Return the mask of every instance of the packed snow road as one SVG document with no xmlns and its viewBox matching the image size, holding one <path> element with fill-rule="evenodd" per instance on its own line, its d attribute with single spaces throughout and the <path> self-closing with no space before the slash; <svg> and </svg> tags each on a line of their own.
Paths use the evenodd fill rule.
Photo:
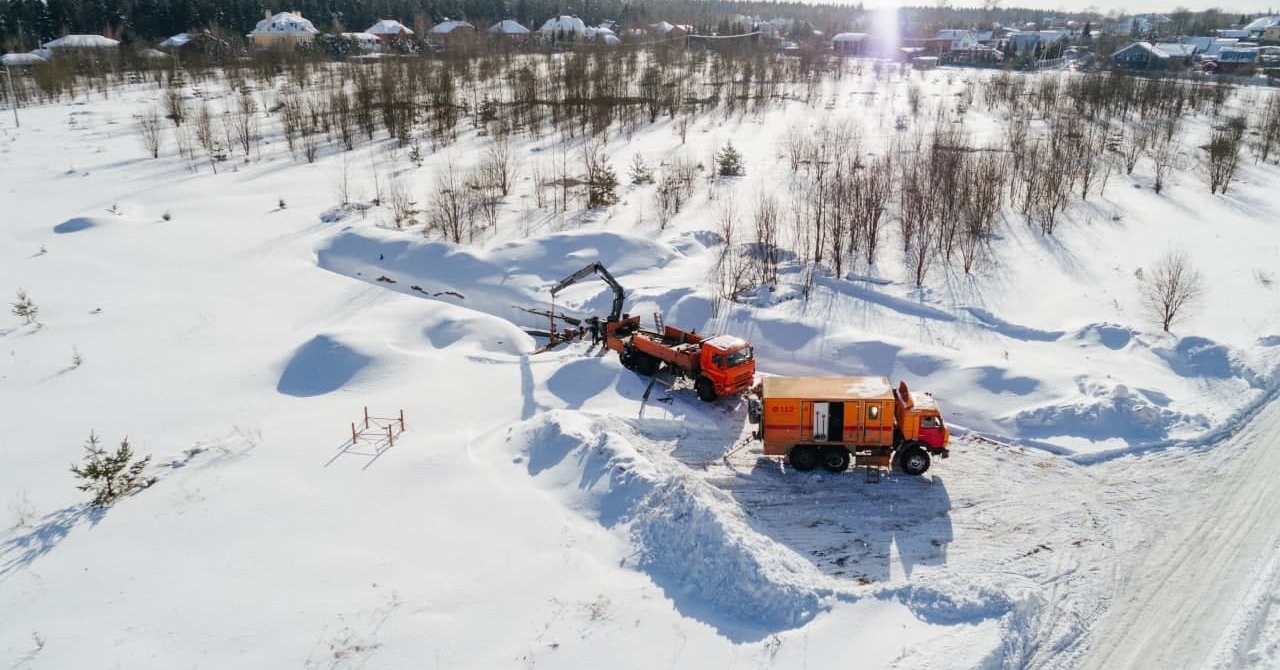
<svg viewBox="0 0 1280 670">
<path fill-rule="evenodd" d="M 1118 581 L 1111 608 L 1086 641 L 1089 650 L 1080 667 L 1088 670 L 1111 668 L 1154 668 L 1276 667 L 1274 618 L 1269 611 L 1280 592 L 1280 574 L 1274 559 L 1280 549 L 1280 498 L 1275 483 L 1280 467 L 1280 402 L 1271 402 L 1250 423 L 1205 458 L 1221 458 L 1221 465 L 1193 479 L 1185 479 L 1182 493 L 1162 498 L 1170 507 L 1166 525 L 1148 530 L 1150 541 Z"/>
</svg>

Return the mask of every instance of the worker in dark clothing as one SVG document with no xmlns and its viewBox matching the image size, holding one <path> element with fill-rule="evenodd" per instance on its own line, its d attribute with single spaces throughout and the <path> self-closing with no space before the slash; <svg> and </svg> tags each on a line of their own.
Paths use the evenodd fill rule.
<svg viewBox="0 0 1280 670">
<path fill-rule="evenodd" d="M 587 319 L 587 323 L 592 339 L 592 344 L 594 345 L 600 343 L 600 321 L 599 317 L 592 316 Z"/>
</svg>

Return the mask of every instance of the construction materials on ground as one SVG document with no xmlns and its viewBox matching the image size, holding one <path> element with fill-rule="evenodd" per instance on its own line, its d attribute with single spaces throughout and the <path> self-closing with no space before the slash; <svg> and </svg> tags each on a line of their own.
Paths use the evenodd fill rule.
<svg viewBox="0 0 1280 670">
<path fill-rule="evenodd" d="M 845 471 L 851 463 L 872 468 L 889 468 L 895 461 L 906 474 L 921 475 L 929 468 L 933 456 L 948 457 L 949 430 L 944 425 L 938 403 L 927 393 L 912 393 L 904 382 L 892 389 L 886 377 L 793 377 L 771 376 L 764 379 L 749 398 L 748 419 L 759 426 L 755 434 L 763 444 L 763 453 L 768 456 L 785 456 L 795 470 L 808 471 L 820 466 L 831 472 Z"/>
</svg>

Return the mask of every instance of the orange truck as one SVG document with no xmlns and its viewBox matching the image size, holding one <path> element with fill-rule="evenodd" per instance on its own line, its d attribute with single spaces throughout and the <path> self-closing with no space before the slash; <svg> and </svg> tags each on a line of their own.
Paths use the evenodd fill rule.
<svg viewBox="0 0 1280 670">
<path fill-rule="evenodd" d="M 753 349 L 746 341 L 727 335 L 709 337 L 667 325 L 659 325 L 655 331 L 642 328 L 640 317 L 623 313 L 625 294 L 621 285 L 600 262 L 595 262 L 567 277 L 551 288 L 552 301 L 560 292 L 593 274 L 608 284 L 613 292 L 611 311 L 603 322 L 593 317 L 586 322 L 603 339 L 605 346 L 618 353 L 624 367 L 650 377 L 664 367 L 676 377 L 690 379 L 699 398 L 710 403 L 720 397 L 744 393 L 752 387 L 756 370 Z M 554 341 L 556 330 L 554 326 L 554 301 L 550 312 L 535 312 L 552 317 L 552 326 L 549 332 Z"/>
<path fill-rule="evenodd" d="M 693 380 L 696 393 L 701 400 L 711 402 L 720 397 L 739 394 L 748 391 L 753 385 L 756 368 L 752 346 L 744 340 L 728 335 L 705 337 L 693 332 L 665 325 L 658 332 L 640 328 L 639 317 L 627 317 L 620 322 L 621 327 L 607 330 L 607 341 L 612 349 L 618 341 L 620 358 L 623 366 L 645 375 L 654 375 L 663 365 L 676 376 Z"/>
<path fill-rule="evenodd" d="M 748 412 L 750 422 L 758 425 L 755 436 L 763 442 L 763 454 L 770 456 L 786 456 L 791 466 L 800 471 L 808 471 L 820 466 L 831 472 L 841 472 L 849 467 L 851 460 L 858 466 L 890 467 L 895 459 L 902 470 L 909 475 L 921 475 L 929 468 L 933 456 L 948 457 L 949 431 L 943 422 L 938 403 L 927 393 L 912 393 L 904 381 L 894 390 L 885 377 L 795 377 L 771 376 L 765 378 L 749 399 Z"/>
</svg>

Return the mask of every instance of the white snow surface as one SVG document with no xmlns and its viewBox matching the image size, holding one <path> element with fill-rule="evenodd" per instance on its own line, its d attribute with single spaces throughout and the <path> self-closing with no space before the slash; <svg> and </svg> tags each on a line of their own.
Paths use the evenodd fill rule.
<svg viewBox="0 0 1280 670">
<path fill-rule="evenodd" d="M 22 130 L 0 125 L 0 291 L 26 290 L 39 307 L 40 328 L 10 318 L 0 328 L 0 663 L 19 668 L 124 667 L 619 667 L 992 668 L 1143 667 L 1274 667 L 1280 657 L 1274 497 L 1265 478 L 1274 470 L 1280 303 L 1272 276 L 1280 251 L 1277 167 L 1246 162 L 1227 196 L 1208 197 L 1198 175 L 1183 172 L 1158 196 L 1142 168 L 1071 211 L 1052 239 L 1010 220 L 993 249 L 1000 263 L 972 277 L 940 270 L 924 290 L 912 289 L 892 238 L 875 266 L 817 276 L 806 303 L 800 266 L 788 259 L 777 287 L 715 310 L 706 275 L 723 242 L 712 229 L 718 203 L 772 189 L 785 196 L 791 176 L 779 148 L 788 123 L 809 127 L 823 116 L 857 119 L 872 152 L 884 147 L 905 104 L 905 82 L 860 75 L 829 86 L 824 109 L 793 100 L 761 116 L 700 118 L 684 146 L 665 120 L 607 143 L 612 164 L 704 157 L 731 138 L 743 153 L 748 174 L 700 192 L 665 229 L 653 219 L 652 186 L 623 186 L 621 204 L 596 212 L 551 213 L 533 208 L 528 165 L 555 152 L 553 140 L 513 140 L 526 169 L 503 207 L 497 233 L 463 246 L 392 229 L 389 209 L 372 205 L 374 168 L 423 194 L 448 159 L 470 166 L 489 140 L 471 130 L 416 169 L 390 141 L 322 153 L 314 165 L 291 159 L 275 118 L 259 112 L 265 140 L 251 160 L 188 167 L 168 134 L 158 161 L 143 152 L 130 116 L 157 103 L 162 91 L 145 85 L 55 105 L 22 108 Z M 742 402 L 701 403 L 685 388 L 641 401 L 647 382 L 585 342 L 535 354 L 542 343 L 524 332 L 546 321 L 517 307 L 549 308 L 548 287 L 598 259 L 627 287 L 628 312 L 751 342 L 762 374 L 882 375 L 936 395 L 957 436 L 951 453 L 924 476 L 796 473 L 751 445 L 722 457 L 747 437 Z M 104 512 L 88 509 L 67 470 L 90 431 L 149 455 L 155 483 Z M 1135 276 L 1173 245 L 1187 250 L 1208 281 L 1194 316 L 1166 335 L 1142 312 Z M 375 417 L 405 416 L 407 429 L 391 448 L 347 441 L 366 406 Z M 560 294 L 557 312 L 605 314 L 612 293 L 589 280 Z M 946 69 L 917 80 L 929 97 L 954 94 Z M 992 120 L 973 110 L 965 121 L 978 137 L 999 133 Z M 347 165 L 354 202 L 341 206 L 333 185 Z M 236 98 L 207 85 L 200 92 L 215 108 Z M 1188 119 L 1188 147 L 1209 131 L 1203 121 Z M 1200 635 L 1169 646 L 1161 633 L 1190 630 Z M 1235 520 L 1218 530 L 1205 517 Z"/>
</svg>

